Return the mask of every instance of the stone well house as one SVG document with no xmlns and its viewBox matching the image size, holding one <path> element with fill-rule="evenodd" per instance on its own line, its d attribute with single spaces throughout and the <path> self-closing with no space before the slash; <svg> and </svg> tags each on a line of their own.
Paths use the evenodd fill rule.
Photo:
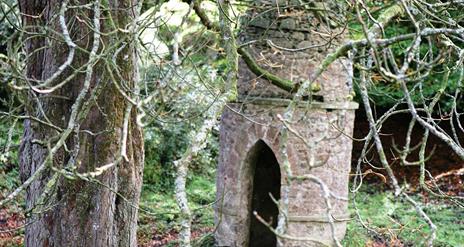
<svg viewBox="0 0 464 247">
<path fill-rule="evenodd" d="M 250 71 L 242 59 L 239 65 L 238 100 L 229 104 L 222 116 L 220 134 L 220 151 L 217 178 L 217 191 L 216 220 L 218 224 L 216 239 L 218 246 L 277 246 L 277 237 L 253 215 L 254 211 L 272 226 L 276 228 L 279 210 L 272 197 L 278 201 L 281 197 L 286 174 L 282 167 L 283 159 L 280 148 L 282 122 L 279 118 L 285 111 L 291 99 L 291 94 L 271 84 Z M 351 135 L 353 130 L 354 114 L 357 104 L 350 101 L 352 67 L 347 59 L 340 59 L 330 65 L 316 81 L 320 88 L 318 92 L 311 93 L 299 103 L 290 125 L 299 134 L 289 133 L 287 141 L 287 155 L 294 175 L 312 174 L 322 180 L 334 195 L 343 198 L 348 197 L 348 184 L 352 144 Z M 337 46 L 328 44 L 316 49 L 302 49 L 306 47 L 316 46 L 325 42 L 323 36 L 313 34 L 314 22 L 306 22 L 300 18 L 292 17 L 275 19 L 272 11 L 258 15 L 251 10 L 247 24 L 238 38 L 238 43 L 244 43 L 264 37 L 272 42 L 256 42 L 246 48 L 262 67 L 281 77 L 296 82 L 307 80 L 325 56 Z M 286 232 L 289 236 L 315 241 L 301 241 L 283 240 L 283 246 L 318 246 L 322 244 L 333 244 L 326 203 L 319 185 L 310 181 L 292 181 L 289 192 L 288 225 Z M 331 197 L 332 215 L 337 239 L 342 239 L 346 229 L 346 221 L 349 217 L 347 210 L 347 201 Z M 334 44 L 344 39 L 341 34 L 333 39 Z"/>
</svg>

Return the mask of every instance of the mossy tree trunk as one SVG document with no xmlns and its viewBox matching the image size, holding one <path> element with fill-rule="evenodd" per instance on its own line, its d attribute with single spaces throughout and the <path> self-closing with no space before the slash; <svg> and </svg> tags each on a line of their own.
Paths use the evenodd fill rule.
<svg viewBox="0 0 464 247">
<path fill-rule="evenodd" d="M 130 32 L 124 32 L 138 14 L 136 1 L 129 0 L 89 1 L 71 1 L 65 6 L 66 1 L 38 1 L 20 0 L 23 26 L 27 33 L 24 40 L 25 51 L 28 56 L 25 75 L 28 81 L 26 113 L 37 120 L 25 120 L 20 153 L 20 167 L 22 181 L 35 178 L 26 191 L 27 223 L 25 235 L 25 246 L 136 246 L 137 207 L 141 188 L 143 164 L 143 139 L 141 130 L 136 124 L 136 111 L 116 87 L 117 83 L 124 84 L 125 92 L 133 91 L 137 79 L 136 56 Z M 71 61 L 48 86 L 39 85 L 56 74 L 67 61 Z M 63 82 L 67 82 L 56 89 L 50 90 Z M 49 123 L 42 125 L 37 119 Z M 71 7 L 85 4 L 85 7 Z M 64 22 L 68 30 L 63 29 Z M 73 49 L 75 54 L 70 56 Z"/>
</svg>

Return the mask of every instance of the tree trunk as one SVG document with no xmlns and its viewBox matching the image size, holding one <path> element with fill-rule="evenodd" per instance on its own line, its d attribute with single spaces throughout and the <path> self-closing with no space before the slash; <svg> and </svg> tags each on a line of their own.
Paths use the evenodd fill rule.
<svg viewBox="0 0 464 247">
<path fill-rule="evenodd" d="M 111 32 L 116 28 L 127 29 L 138 13 L 136 1 L 127 0 L 95 2 L 71 1 L 69 5 L 90 4 L 85 7 L 74 8 L 64 7 L 65 1 L 38 1 L 20 0 L 24 29 L 28 32 L 24 39 L 25 51 L 28 56 L 26 73 L 28 89 L 26 114 L 49 124 L 42 124 L 34 120 L 25 120 L 24 133 L 20 150 L 20 168 L 22 181 L 34 179 L 26 191 L 27 223 L 25 237 L 25 246 L 136 246 L 137 207 L 141 189 L 143 165 L 143 139 L 141 130 L 136 124 L 136 107 L 132 108 L 117 88 L 117 83 L 124 84 L 127 93 L 133 90 L 138 76 L 135 49 L 127 32 Z M 63 68 L 62 72 L 47 86 L 40 86 Z M 45 91 L 63 82 L 68 78 L 72 78 L 67 83 L 55 90 Z M 111 60 L 117 62 L 111 75 L 107 66 Z M 70 66 L 64 66 L 71 56 Z M 67 25 L 67 30 L 62 26 L 63 20 Z M 37 86 L 38 90 L 32 90 L 32 86 Z M 73 49 L 72 42 L 78 46 Z M 69 55 L 74 50 L 75 55 Z"/>
</svg>

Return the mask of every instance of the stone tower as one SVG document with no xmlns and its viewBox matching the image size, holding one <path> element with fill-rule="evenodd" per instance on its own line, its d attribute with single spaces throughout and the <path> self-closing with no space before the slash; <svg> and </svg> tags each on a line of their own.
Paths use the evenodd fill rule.
<svg viewBox="0 0 464 247">
<path fill-rule="evenodd" d="M 229 103 L 222 116 L 220 134 L 220 151 L 217 178 L 217 192 L 216 221 L 218 225 L 216 239 L 218 246 L 276 246 L 276 236 L 251 213 L 255 211 L 273 227 L 277 226 L 278 207 L 271 197 L 279 201 L 282 191 L 281 185 L 286 175 L 281 165 L 283 160 L 279 151 L 282 123 L 278 116 L 283 114 L 291 99 L 292 93 L 278 88 L 251 71 L 243 59 L 239 64 L 238 102 Z M 336 197 L 330 199 L 332 206 L 331 216 L 335 226 L 336 238 L 341 240 L 345 233 L 348 216 L 347 200 L 339 200 L 348 196 L 348 176 L 350 168 L 352 141 L 348 136 L 352 135 L 354 119 L 354 114 L 357 104 L 350 101 L 352 68 L 347 60 L 339 59 L 330 65 L 326 71 L 316 80 L 317 87 L 299 102 L 290 124 L 292 129 L 299 134 L 289 133 L 287 141 L 287 152 L 293 175 L 311 174 L 322 180 Z M 341 28 L 331 27 L 323 21 L 324 17 L 304 10 L 305 15 L 300 15 L 302 9 L 295 6 L 284 8 L 280 0 L 280 6 L 270 5 L 267 11 L 250 9 L 243 21 L 244 27 L 238 38 L 238 44 L 247 44 L 246 49 L 259 66 L 282 78 L 298 83 L 309 79 L 319 64 L 344 38 Z M 300 241 L 284 240 L 284 246 L 318 246 L 322 244 L 331 245 L 333 241 L 328 218 L 326 203 L 319 185 L 310 181 L 292 181 L 290 188 L 289 199 L 287 235 L 312 241 Z"/>
</svg>

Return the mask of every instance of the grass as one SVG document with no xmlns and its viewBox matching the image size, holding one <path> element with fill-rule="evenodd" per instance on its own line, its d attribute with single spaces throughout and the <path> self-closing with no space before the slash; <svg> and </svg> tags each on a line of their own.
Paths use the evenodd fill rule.
<svg viewBox="0 0 464 247">
<path fill-rule="evenodd" d="M 146 242 L 153 238 L 153 234 L 158 235 L 169 235 L 173 232 L 177 232 L 181 227 L 178 223 L 179 217 L 179 212 L 173 192 L 160 193 L 152 189 L 150 185 L 144 185 L 140 201 L 141 208 L 145 209 L 140 212 L 139 223 L 139 229 L 138 233 L 141 243 Z M 192 226 L 192 231 L 198 231 L 202 229 L 214 227 L 214 214 L 213 205 L 215 198 L 215 188 L 214 179 L 200 176 L 194 176 L 187 182 L 187 193 L 189 200 L 189 205 L 192 212 L 193 219 Z M 198 238 L 195 246 L 210 246 L 212 237 L 207 234 Z M 175 244 L 175 239 L 170 243 L 173 247 Z"/>
<path fill-rule="evenodd" d="M 379 234 L 369 233 L 356 219 L 350 222 L 347 229 L 347 233 L 343 242 L 343 246 L 357 247 L 366 246 L 423 246 L 430 231 L 429 227 L 410 204 L 400 198 L 395 198 L 390 192 L 371 187 L 363 190 L 357 194 L 356 199 L 358 209 L 363 221 Z M 464 209 L 450 204 L 434 202 L 422 203 L 419 197 L 414 197 L 421 205 L 423 209 L 437 226 L 437 236 L 433 246 L 446 247 L 455 247 L 464 246 Z M 142 205 L 157 213 L 156 216 L 141 214 L 140 231 L 151 231 L 145 234 L 153 234 L 153 229 L 161 234 L 179 229 L 178 221 L 178 209 L 172 193 L 159 194 L 151 190 L 145 185 L 141 198 Z M 193 210 L 194 219 L 193 224 L 193 229 L 210 228 L 214 227 L 214 212 L 211 205 L 214 201 L 215 195 L 215 188 L 214 179 L 195 176 L 189 181 L 187 190 L 190 201 L 190 206 Z M 213 246 L 214 241 L 211 235 L 205 235 L 201 242 L 195 246 Z M 350 203 L 350 213 L 354 218 L 355 214 L 353 203 Z M 175 241 L 171 241 L 171 246 L 175 246 Z"/>
<path fill-rule="evenodd" d="M 363 221 L 379 234 L 369 232 L 355 219 L 348 224 L 347 232 L 342 246 L 423 246 L 430 230 L 426 223 L 406 201 L 394 197 L 391 192 L 381 190 L 376 187 L 363 190 L 357 194 L 356 199 L 358 209 Z M 142 192 L 138 236 L 141 244 L 150 242 L 155 234 L 162 238 L 179 230 L 178 218 L 179 212 L 173 192 L 160 193 L 156 191 L 155 186 L 145 184 Z M 437 226 L 437 236 L 433 246 L 444 247 L 455 247 L 464 246 L 464 209 L 450 204 L 436 202 L 424 203 L 416 196 L 416 201 L 420 203 L 423 209 Z M 193 213 L 193 231 L 214 227 L 214 213 L 212 205 L 215 199 L 215 190 L 214 177 L 192 176 L 187 185 L 187 191 L 191 208 Z M 193 246 L 214 246 L 214 240 L 211 234 L 200 234 Z M 15 244 L 15 239 L 4 240 L 0 244 L 2 246 L 21 246 Z M 350 201 L 350 214 L 355 217 L 355 209 Z M 167 247 L 176 245 L 175 237 L 174 235 Z M 4 182 L 6 188 L 17 181 Z"/>
<path fill-rule="evenodd" d="M 425 242 L 430 233 L 430 229 L 426 222 L 419 216 L 414 208 L 408 203 L 400 198 L 394 198 L 391 192 L 371 191 L 362 191 L 356 197 L 357 206 L 361 217 L 366 224 L 379 234 L 369 233 L 366 229 L 362 227 L 359 221 L 352 221 L 348 226 L 347 232 L 344 242 L 344 246 L 368 246 L 375 242 L 398 246 L 400 242 L 405 246 L 425 246 Z M 434 202 L 428 203 L 423 203 L 420 198 L 415 197 L 416 200 L 431 219 L 437 227 L 437 234 L 434 242 L 434 246 L 464 246 L 464 209 L 454 205 Z M 355 210 L 352 202 L 350 208 L 351 214 L 355 217 Z"/>
</svg>

